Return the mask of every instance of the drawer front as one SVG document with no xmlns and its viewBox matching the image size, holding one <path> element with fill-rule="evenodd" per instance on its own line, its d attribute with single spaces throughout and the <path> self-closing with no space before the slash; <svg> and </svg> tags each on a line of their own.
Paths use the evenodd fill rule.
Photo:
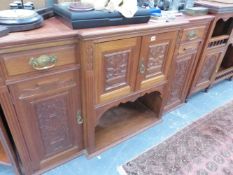
<svg viewBox="0 0 233 175">
<path fill-rule="evenodd" d="M 67 46 L 54 47 L 50 48 L 33 50 L 6 54 L 3 55 L 3 64 L 7 75 L 9 76 L 13 76 L 20 75 L 26 73 L 33 72 L 37 71 L 37 72 L 45 70 L 49 70 L 56 67 L 64 65 L 73 64 L 76 62 L 76 49 L 75 45 L 65 45 Z"/>
<path fill-rule="evenodd" d="M 19 96 L 20 99 L 23 99 L 29 97 L 36 96 L 41 94 L 53 92 L 57 89 L 75 86 L 77 81 L 75 78 L 75 72 L 66 72 L 68 73 L 59 74 L 59 76 L 55 75 L 53 76 L 45 77 L 28 81 L 24 83 L 25 82 L 21 82 L 14 86 L 20 95 Z"/>
<path fill-rule="evenodd" d="M 183 33 L 181 41 L 192 41 L 202 39 L 204 37 L 206 26 L 199 26 L 201 27 L 196 27 L 192 28 L 184 29 L 184 33 Z"/>
<path fill-rule="evenodd" d="M 198 46 L 200 45 L 200 42 L 198 42 L 192 43 L 194 42 L 190 43 L 181 44 L 179 48 L 179 55 L 188 54 L 195 52 L 198 50 Z"/>
</svg>

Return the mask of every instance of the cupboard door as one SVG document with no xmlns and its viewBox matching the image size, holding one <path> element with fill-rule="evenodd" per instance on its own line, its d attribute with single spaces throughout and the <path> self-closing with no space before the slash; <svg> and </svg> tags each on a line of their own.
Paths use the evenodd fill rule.
<svg viewBox="0 0 233 175">
<path fill-rule="evenodd" d="M 196 54 L 194 53 L 192 54 L 186 55 L 177 57 L 175 63 L 173 67 L 173 70 L 171 78 L 171 82 L 169 86 L 169 91 L 166 105 L 165 110 L 168 110 L 182 103 L 185 99 L 188 88 L 188 83 L 191 75 L 192 69 Z"/>
<path fill-rule="evenodd" d="M 126 95 L 134 91 L 136 78 L 136 74 L 139 54 L 140 48 L 140 38 L 129 38 L 125 39 L 100 43 L 95 45 L 95 63 L 94 67 L 95 71 L 95 84 L 97 89 L 96 94 L 96 102 L 99 103 L 105 102 L 116 98 L 122 96 Z"/>
<path fill-rule="evenodd" d="M 200 90 L 201 89 L 207 88 L 215 78 L 217 71 L 218 68 L 223 55 L 223 51 L 216 51 L 210 50 L 205 57 L 204 61 L 200 68 L 199 73 L 195 78 L 192 88 L 191 92 L 196 92 Z"/>
<path fill-rule="evenodd" d="M 11 91 L 15 93 L 14 95 L 16 110 L 19 117 L 18 118 L 25 140 L 31 158 L 33 170 L 34 172 L 54 165 L 71 157 L 79 152 L 82 148 L 82 125 L 81 121 L 77 122 L 77 112 L 80 112 L 79 95 L 79 88 L 78 81 L 76 78 L 76 72 L 71 71 L 55 76 L 46 77 L 16 84 L 11 86 Z"/>
<path fill-rule="evenodd" d="M 157 83 L 167 79 L 167 77 L 169 69 L 173 55 L 176 42 L 176 39 L 178 32 L 174 31 L 174 32 L 163 33 L 155 35 L 150 35 L 143 37 L 142 44 L 141 53 L 139 62 L 138 71 L 137 89 L 141 89 L 148 88 L 156 84 Z"/>
</svg>

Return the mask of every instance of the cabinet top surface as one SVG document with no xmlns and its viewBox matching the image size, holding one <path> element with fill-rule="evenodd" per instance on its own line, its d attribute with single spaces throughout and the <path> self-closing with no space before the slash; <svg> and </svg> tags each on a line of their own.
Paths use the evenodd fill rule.
<svg viewBox="0 0 233 175">
<path fill-rule="evenodd" d="M 54 18 L 49 19 L 45 21 L 43 27 L 34 30 L 28 31 L 11 33 L 5 37 L 1 37 L 0 44 L 1 48 L 9 47 L 13 45 L 22 44 L 27 44 L 31 42 L 47 42 L 50 40 L 55 40 L 67 38 L 71 38 L 78 37 L 86 39 L 91 39 L 106 36 L 111 36 L 115 34 L 124 34 L 128 33 L 132 34 L 132 32 L 136 34 L 143 31 L 154 30 L 159 30 L 163 29 L 176 28 L 181 27 L 195 21 L 211 20 L 214 16 L 206 15 L 207 16 L 192 17 L 182 16 L 171 22 L 165 22 L 149 21 L 148 23 L 140 24 L 129 25 L 115 26 L 104 27 L 85 29 L 72 30 L 62 22 L 58 19 Z"/>
</svg>

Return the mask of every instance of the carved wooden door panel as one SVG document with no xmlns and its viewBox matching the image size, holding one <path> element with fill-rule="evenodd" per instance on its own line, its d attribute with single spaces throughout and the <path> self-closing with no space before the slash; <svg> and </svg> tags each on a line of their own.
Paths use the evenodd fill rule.
<svg viewBox="0 0 233 175">
<path fill-rule="evenodd" d="M 148 88 L 159 82 L 163 81 L 163 80 L 167 79 L 168 72 L 170 68 L 170 65 L 172 60 L 173 54 L 175 47 L 177 35 L 176 31 L 173 32 L 163 33 L 155 35 L 150 35 L 143 37 L 142 43 L 141 52 L 139 63 L 138 70 L 137 89 L 141 89 Z"/>
<path fill-rule="evenodd" d="M 180 56 L 176 58 L 175 63 L 173 66 L 173 72 L 171 76 L 171 82 L 169 86 L 169 91 L 166 104 L 165 110 L 168 110 L 180 104 L 184 101 L 187 94 L 188 86 L 187 86 L 189 81 L 187 81 L 191 78 L 190 76 L 194 62 L 196 54 L 197 53 L 192 53 L 194 54 Z"/>
<path fill-rule="evenodd" d="M 200 89 L 207 88 L 210 84 L 215 78 L 218 68 L 218 66 L 220 63 L 222 59 L 223 55 L 223 51 L 215 51 L 213 50 L 207 54 L 202 65 L 201 70 L 200 70 L 198 75 L 194 81 L 194 84 L 191 91 L 194 92 L 199 90 Z"/>
<path fill-rule="evenodd" d="M 32 162 L 33 170 L 36 171 L 40 169 L 45 168 L 65 160 L 67 158 L 71 157 L 79 152 L 83 148 L 82 141 L 82 125 L 81 121 L 77 122 L 77 112 L 80 112 L 79 95 L 79 86 L 75 71 L 71 71 L 55 76 L 46 77 L 15 84 L 10 87 L 11 91 L 14 92 L 13 96 L 17 113 L 20 117 L 18 118 Z"/>
<path fill-rule="evenodd" d="M 140 48 L 140 38 L 134 37 L 136 38 L 131 38 L 107 42 L 99 43 L 95 45 L 95 58 L 94 62 L 95 62 L 94 66 L 95 74 L 95 85 L 97 90 L 96 93 L 96 103 L 102 103 L 114 99 L 118 97 L 126 95 L 134 91 L 135 87 L 136 75 L 139 54 Z"/>
</svg>

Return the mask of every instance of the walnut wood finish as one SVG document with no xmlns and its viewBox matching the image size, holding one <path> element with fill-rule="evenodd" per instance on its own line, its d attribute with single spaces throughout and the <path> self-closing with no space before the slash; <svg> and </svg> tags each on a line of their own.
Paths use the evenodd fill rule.
<svg viewBox="0 0 233 175">
<path fill-rule="evenodd" d="M 197 52 L 200 45 L 201 44 L 199 40 L 198 42 L 185 43 L 185 44 L 180 45 L 178 53 L 180 55 L 189 54 L 193 52 Z"/>
<path fill-rule="evenodd" d="M 6 86 L 2 86 L 1 88 L 0 86 L 0 98 L 1 106 L 3 110 L 5 116 L 12 135 L 19 155 L 22 163 L 22 166 L 20 166 L 22 173 L 28 174 L 32 174 L 31 166 L 31 162 L 27 149 L 23 135 L 19 124 L 17 119 L 14 107 L 12 101 L 11 97 L 8 90 Z"/>
<path fill-rule="evenodd" d="M 115 145 L 128 138 L 131 137 L 137 133 L 144 130 L 149 127 L 155 124 L 160 120 L 164 103 L 165 94 L 166 86 L 166 82 L 165 82 L 149 89 L 145 90 L 136 91 L 129 95 L 113 101 L 103 105 L 98 105 L 96 108 L 96 118 L 94 128 L 95 134 L 89 135 L 89 138 L 91 138 L 95 144 L 93 148 L 88 150 L 90 156 L 96 155 L 108 148 Z M 124 113 L 126 118 L 131 120 L 119 120 L 119 118 L 122 118 L 121 113 L 128 108 L 127 113 Z M 100 127 L 102 122 L 110 124 L 102 128 Z M 110 119 L 114 117 L 116 122 L 107 122 L 112 120 Z M 109 134 L 102 132 L 105 130 L 109 132 Z M 119 124 L 124 124 L 129 127 L 122 126 Z M 150 116 L 146 114 L 153 114 L 153 116 L 148 117 Z M 129 114 L 136 114 L 130 117 Z M 139 106 L 138 106 L 137 102 L 140 102 Z M 144 110 L 138 110 L 142 108 Z"/>
<path fill-rule="evenodd" d="M 159 120 L 158 113 L 155 112 L 157 111 L 153 111 L 146 106 L 139 98 L 139 99 L 134 102 L 129 102 L 125 104 L 121 104 L 118 106 L 111 109 L 104 113 L 97 125 L 95 131 L 96 149 L 99 150 L 116 142 L 122 139 L 130 136 L 144 129 L 152 124 L 154 124 Z"/>
<path fill-rule="evenodd" d="M 11 165 L 10 161 L 5 151 L 1 142 L 0 143 L 0 164 L 7 165 Z"/>
<path fill-rule="evenodd" d="M 18 163 L 16 156 L 16 153 L 13 147 L 12 143 L 9 138 L 2 119 L 3 115 L 4 114 L 0 114 L 0 164 L 9 165 L 13 166 L 13 168 L 15 171 L 16 175 L 19 175 L 19 171 L 20 171 Z"/>
<path fill-rule="evenodd" d="M 168 73 L 172 59 L 175 47 L 176 42 L 176 38 L 178 33 L 177 31 L 172 31 L 168 33 L 162 33 L 149 35 L 142 38 L 142 44 L 141 51 L 138 68 L 137 85 L 137 89 L 145 89 L 152 86 L 157 83 L 166 80 L 168 76 Z"/>
<path fill-rule="evenodd" d="M 18 119 L 23 132 L 30 156 L 32 160 L 31 162 L 33 171 L 37 171 L 43 169 L 60 160 L 73 155 L 76 154 L 83 149 L 82 144 L 82 124 L 77 123 L 76 114 L 80 112 L 79 91 L 79 85 L 75 70 L 64 73 L 23 82 L 14 84 L 10 86 L 10 89 L 13 93 L 13 98 L 16 103 L 15 106 L 17 115 L 21 117 Z"/>
<path fill-rule="evenodd" d="M 94 46 L 95 63 L 94 67 L 95 75 L 95 87 L 97 87 L 96 99 L 96 103 L 102 103 L 110 100 L 115 99 L 121 96 L 127 95 L 135 90 L 135 83 L 140 47 L 140 38 L 129 38 L 125 39 L 107 42 L 99 43 Z"/>
<path fill-rule="evenodd" d="M 211 49 L 210 53 L 207 54 L 201 71 L 194 88 L 197 89 L 202 89 L 204 87 L 208 87 L 212 81 L 213 81 L 216 74 L 218 70 L 217 65 L 221 61 L 223 54 L 222 56 L 223 51 L 212 51 Z"/>
<path fill-rule="evenodd" d="M 146 36 L 130 37 L 125 39 L 119 38 L 116 40 L 94 41 L 90 41 L 83 45 L 82 49 L 86 51 L 81 62 L 85 69 L 83 74 L 87 76 L 84 81 L 86 87 L 91 87 L 87 93 L 90 99 L 86 99 L 86 107 L 88 107 L 88 113 L 85 114 L 86 122 L 86 146 L 89 154 L 93 155 L 103 150 L 102 146 L 114 145 L 114 143 L 108 144 L 105 145 L 105 139 L 100 139 L 97 131 L 97 137 L 95 137 L 95 128 L 106 111 L 128 101 L 134 101 L 145 94 L 150 89 L 154 88 L 155 92 L 158 85 L 162 83 L 161 88 L 163 89 L 161 92 L 161 98 L 164 99 L 164 91 L 168 76 L 169 67 L 171 63 L 175 46 L 177 34 L 179 32 L 171 30 L 170 32 L 162 33 L 154 33 Z M 135 129 L 131 129 L 129 128 L 126 134 L 111 135 L 113 139 L 108 138 L 113 141 L 119 142 L 119 138 L 123 139 L 135 133 Z M 157 115 L 159 118 L 161 114 L 163 101 L 158 106 L 156 101 L 150 105 L 155 106 L 160 109 Z M 155 123 L 158 119 L 150 120 L 151 124 Z M 130 119 L 128 126 L 132 122 L 137 119 Z M 144 127 L 135 125 L 135 128 L 139 128 Z M 113 130 L 111 133 L 115 133 L 113 127 L 111 127 Z M 145 121 L 144 125 L 149 123 Z M 93 103 L 93 107 L 89 106 Z M 90 95 L 90 90 L 93 93 Z M 120 128 L 115 130 L 117 131 L 121 129 Z M 96 97 L 94 100 L 93 96 Z"/>
<path fill-rule="evenodd" d="M 159 22 L 151 22 L 143 24 L 97 28 L 91 29 L 71 30 L 60 21 L 54 18 L 45 21 L 44 27 L 32 31 L 13 33 L 0 39 L 0 85 L 4 92 L 0 94 L 0 101 L 14 140 L 22 166 L 22 170 L 25 175 L 39 174 L 82 153 L 85 148 L 90 155 L 95 155 L 108 148 L 155 124 L 160 120 L 168 94 L 171 94 L 169 105 L 173 107 L 183 102 L 194 71 L 198 58 L 199 52 L 209 24 L 214 16 L 183 17 L 169 23 Z M 30 63 L 31 57 L 36 58 L 44 55 L 57 57 L 56 65 L 45 65 L 46 70 L 34 70 Z M 126 114 L 123 120 L 121 114 Z M 77 111 L 79 117 L 77 122 Z M 104 127 L 100 128 L 104 122 Z"/>
<path fill-rule="evenodd" d="M 222 70 L 221 67 L 222 60 L 231 41 L 233 22 L 233 14 L 231 13 L 226 13 L 224 14 L 215 14 L 215 18 L 214 19 L 211 23 L 206 40 L 205 41 L 202 51 L 193 79 L 188 95 L 189 96 L 193 95 L 192 94 L 204 89 L 208 88 L 215 83 L 227 78 L 233 76 L 233 74 L 231 70 L 230 69 L 226 70 Z"/>
<path fill-rule="evenodd" d="M 2 69 L 0 69 L 0 86 L 4 84 L 4 81 L 3 76 Z"/>
<path fill-rule="evenodd" d="M 197 26 L 199 27 L 195 27 L 184 29 L 183 34 L 181 40 L 183 42 L 198 40 L 200 40 L 204 38 L 205 36 L 206 30 L 206 26 Z"/>
<path fill-rule="evenodd" d="M 198 61 L 199 56 L 201 52 L 202 46 L 203 45 L 207 30 L 208 30 L 209 22 L 205 22 L 207 23 L 201 23 L 197 26 L 184 28 L 183 32 L 181 33 L 180 34 L 180 45 L 177 45 L 177 54 L 175 58 L 173 60 L 171 75 L 169 81 L 168 91 L 167 96 L 166 105 L 164 109 L 166 111 L 172 110 L 172 109 L 185 102 L 185 101 L 193 75 L 194 75 L 194 71 Z"/>
<path fill-rule="evenodd" d="M 75 55 L 76 49 L 75 45 L 64 45 L 66 46 L 55 47 L 51 47 L 40 49 L 25 51 L 18 52 L 7 54 L 3 54 L 2 57 L 3 64 L 2 62 L 3 69 L 5 72 L 7 76 L 14 76 L 22 74 L 24 74 L 37 71 L 38 70 L 34 69 L 30 62 L 31 59 L 35 58 L 35 59 L 41 56 L 53 56 L 57 59 L 55 64 L 54 67 L 71 64 L 75 64 L 76 60 Z"/>
<path fill-rule="evenodd" d="M 176 69 L 172 72 L 174 73 L 171 83 L 170 91 L 165 109 L 165 111 L 171 110 L 171 109 L 176 107 L 182 103 L 183 103 L 186 96 L 185 91 L 187 84 L 187 83 L 189 80 L 193 64 L 194 64 L 196 53 L 192 53 L 194 54 L 190 54 L 182 56 L 177 57 L 173 69 Z"/>
</svg>

